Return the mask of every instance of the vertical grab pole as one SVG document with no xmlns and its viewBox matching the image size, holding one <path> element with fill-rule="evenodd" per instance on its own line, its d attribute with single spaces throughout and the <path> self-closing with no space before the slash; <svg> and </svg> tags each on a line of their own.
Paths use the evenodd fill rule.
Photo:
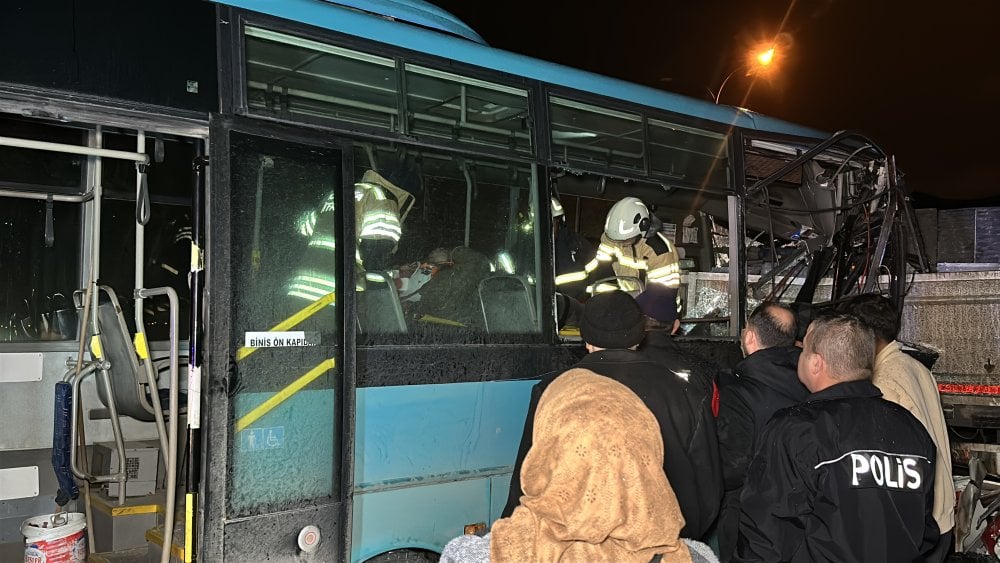
<svg viewBox="0 0 1000 563">
<path fill-rule="evenodd" d="M 166 428 L 158 390 L 157 378 L 149 352 L 144 323 L 144 313 L 143 298 L 136 292 L 134 298 L 135 307 L 134 314 L 136 324 L 135 349 L 141 360 L 148 388 L 164 464 L 169 456 L 169 447 Z M 136 242 L 134 272 L 134 288 L 138 290 L 144 287 L 144 268 L 145 260 L 144 225 L 137 214 L 135 238 Z M 141 208 L 143 200 L 150 197 L 144 164 L 136 163 L 136 201 L 137 209 Z M 136 152 L 145 153 L 146 140 L 144 131 L 138 130 Z"/>
<path fill-rule="evenodd" d="M 149 297 L 163 295 L 168 296 L 170 316 L 169 326 L 170 336 L 170 372 L 169 405 L 169 440 L 170 448 L 167 464 L 167 487 L 165 512 L 164 541 L 161 557 L 161 563 L 169 563 L 172 551 L 173 536 L 176 499 L 177 453 L 175 446 L 178 438 L 178 422 L 179 406 L 178 385 L 179 371 L 178 364 L 179 332 L 178 328 L 179 320 L 179 303 L 176 291 L 170 286 L 150 289 L 136 289 L 136 297 Z"/>
<path fill-rule="evenodd" d="M 194 518 L 196 513 L 197 493 L 200 482 L 200 428 L 201 382 L 200 332 L 201 294 L 204 273 L 203 244 L 203 213 L 205 170 L 209 163 L 209 158 L 200 155 L 193 161 L 194 185 L 192 204 L 192 233 L 190 297 L 191 301 L 190 320 L 187 410 L 188 437 L 187 444 L 186 498 L 185 529 L 185 563 L 189 563 L 194 560 L 195 538 Z"/>
</svg>

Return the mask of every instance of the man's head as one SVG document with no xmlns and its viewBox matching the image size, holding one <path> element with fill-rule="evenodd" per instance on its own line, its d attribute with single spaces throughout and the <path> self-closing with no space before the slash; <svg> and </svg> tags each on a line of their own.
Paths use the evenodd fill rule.
<svg viewBox="0 0 1000 563">
<path fill-rule="evenodd" d="M 628 349 L 636 347 L 644 337 L 645 318 L 635 300 L 627 293 L 620 291 L 613 291 L 597 294 L 586 303 L 580 325 L 581 337 L 591 351 L 602 349 Z"/>
<path fill-rule="evenodd" d="M 835 384 L 850 381 L 870 379 L 872 377 L 875 351 L 875 339 L 873 333 L 856 318 L 848 315 L 837 315 L 819 318 L 812 322 L 807 331 L 798 364 L 798 373 L 800 381 L 813 393 L 820 391 Z"/>
<path fill-rule="evenodd" d="M 881 347 L 896 339 L 900 330 L 900 319 L 896 309 L 888 298 L 875 294 L 862 294 L 851 298 L 837 306 L 838 312 L 852 315 L 873 332 Z"/>
<path fill-rule="evenodd" d="M 749 316 L 747 326 L 741 334 L 741 345 L 745 354 L 750 355 L 759 350 L 780 346 L 789 346 L 795 344 L 796 328 L 795 314 L 785 305 L 773 302 L 763 302 Z"/>
<path fill-rule="evenodd" d="M 679 328 L 680 324 L 678 308 L 678 293 L 676 288 L 668 288 L 658 284 L 651 284 L 647 289 L 636 297 L 636 301 L 643 313 L 647 318 L 646 329 L 664 331 L 674 334 Z"/>
</svg>

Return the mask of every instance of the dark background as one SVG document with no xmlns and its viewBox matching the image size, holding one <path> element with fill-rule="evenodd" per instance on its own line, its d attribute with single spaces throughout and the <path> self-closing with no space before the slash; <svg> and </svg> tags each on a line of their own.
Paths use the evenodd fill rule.
<svg viewBox="0 0 1000 563">
<path fill-rule="evenodd" d="M 781 52 L 772 77 L 755 79 L 736 72 L 723 89 L 721 101 L 824 130 L 856 129 L 868 134 L 895 157 L 919 206 L 1000 205 L 1000 144 L 995 137 L 1000 126 L 1000 0 L 957 0 L 950 2 L 899 0 L 703 0 L 618 1 L 597 4 L 580 2 L 509 0 L 500 3 L 466 0 L 431 0 L 469 25 L 495 47 L 706 100 L 729 73 L 740 66 L 753 45 L 776 38 Z"/>
</svg>

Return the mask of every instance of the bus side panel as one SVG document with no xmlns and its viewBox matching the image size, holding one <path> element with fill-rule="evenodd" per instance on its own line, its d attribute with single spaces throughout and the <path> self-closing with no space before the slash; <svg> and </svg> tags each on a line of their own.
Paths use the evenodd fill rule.
<svg viewBox="0 0 1000 563">
<path fill-rule="evenodd" d="M 490 517 L 490 523 L 500 518 L 502 512 L 507 502 L 512 474 L 508 473 L 507 474 L 494 476 L 491 480 L 491 494 Z"/>
<path fill-rule="evenodd" d="M 462 534 L 464 525 L 482 522 L 488 525 L 499 511 L 496 498 L 506 496 L 510 473 L 519 443 L 534 380 L 518 380 L 447 384 L 360 388 L 356 390 L 355 499 L 353 558 L 362 559 L 391 549 L 418 547 L 440 550 L 448 540 Z"/>
<path fill-rule="evenodd" d="M 356 494 L 353 507 L 352 561 L 361 562 L 394 549 L 415 548 L 440 552 L 447 542 L 463 533 L 462 525 L 485 522 L 489 514 L 490 478 L 480 478 Z"/>
</svg>

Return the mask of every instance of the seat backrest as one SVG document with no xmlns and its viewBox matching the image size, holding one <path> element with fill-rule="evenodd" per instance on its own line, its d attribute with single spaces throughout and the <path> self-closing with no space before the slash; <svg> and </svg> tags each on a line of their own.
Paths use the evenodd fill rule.
<svg viewBox="0 0 1000 563">
<path fill-rule="evenodd" d="M 538 324 L 533 301 L 528 284 L 521 277 L 510 275 L 499 275 L 485 278 L 479 284 L 478 290 L 486 331 L 492 333 L 522 333 L 537 332 Z"/>
<path fill-rule="evenodd" d="M 141 370 L 130 333 L 117 298 L 113 290 L 107 286 L 99 286 L 100 296 L 97 311 L 97 318 L 100 329 L 100 341 L 104 357 L 110 364 L 109 373 L 118 414 L 131 417 L 137 420 L 148 422 L 154 421 L 153 409 L 147 396 L 145 373 Z M 106 407 L 110 404 L 103 385 L 97 384 L 99 398 Z M 92 330 L 88 326 L 87 338 L 92 337 Z"/>
<path fill-rule="evenodd" d="M 375 271 L 369 271 L 365 273 L 366 279 L 365 289 L 356 293 L 357 305 L 357 318 L 360 331 L 366 334 L 399 334 L 407 332 L 407 327 L 398 295 L 393 278 L 389 274 Z"/>
</svg>

